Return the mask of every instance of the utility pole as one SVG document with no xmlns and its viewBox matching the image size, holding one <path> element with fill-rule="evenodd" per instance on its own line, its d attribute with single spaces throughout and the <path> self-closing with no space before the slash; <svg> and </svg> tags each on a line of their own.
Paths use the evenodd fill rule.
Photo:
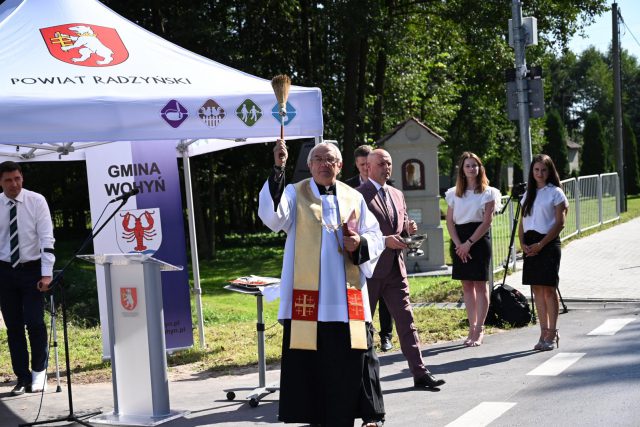
<svg viewBox="0 0 640 427">
<path fill-rule="evenodd" d="M 626 198 L 624 176 L 624 165 L 622 129 L 621 83 L 620 51 L 619 32 L 619 12 L 617 3 L 612 3 L 612 46 L 613 68 L 614 104 L 614 131 L 616 151 L 616 163 L 619 179 L 620 197 L 619 212 L 626 212 Z"/>
<path fill-rule="evenodd" d="M 527 68 L 525 54 L 526 35 L 522 20 L 521 2 L 518 0 L 513 0 L 512 5 L 512 29 L 513 45 L 515 52 L 515 78 L 517 94 L 518 112 L 518 121 L 521 144 L 521 151 L 523 179 L 526 182 L 528 176 L 530 163 L 532 162 L 529 105 L 528 82 L 526 78 L 527 72 Z"/>
</svg>

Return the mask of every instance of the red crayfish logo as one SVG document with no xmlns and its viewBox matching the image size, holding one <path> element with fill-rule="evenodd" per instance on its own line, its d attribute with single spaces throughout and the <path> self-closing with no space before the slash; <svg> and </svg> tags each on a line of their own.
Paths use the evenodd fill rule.
<svg viewBox="0 0 640 427">
<path fill-rule="evenodd" d="M 154 229 L 154 217 L 155 211 L 150 212 L 146 210 L 138 216 L 135 215 L 130 211 L 120 215 L 123 218 L 121 223 L 122 227 L 122 237 L 126 242 L 130 243 L 135 241 L 135 246 L 133 250 L 141 253 L 149 248 L 145 244 L 145 240 L 153 240 L 157 233 Z"/>
</svg>

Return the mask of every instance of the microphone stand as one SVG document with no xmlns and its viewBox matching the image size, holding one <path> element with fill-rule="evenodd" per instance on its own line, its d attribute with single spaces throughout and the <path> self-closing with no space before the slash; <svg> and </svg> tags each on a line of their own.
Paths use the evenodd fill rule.
<svg viewBox="0 0 640 427">
<path fill-rule="evenodd" d="M 91 232 L 72 256 L 66 263 L 62 269 L 58 270 L 52 279 L 49 292 L 53 292 L 57 286 L 60 290 L 61 296 L 63 330 L 63 338 L 65 354 L 66 375 L 69 413 L 67 416 L 35 422 L 19 424 L 19 427 L 31 426 L 68 421 L 77 423 L 89 427 L 93 426 L 82 419 L 100 414 L 103 411 L 98 411 L 81 415 L 74 414 L 71 377 L 67 323 L 67 313 L 64 295 L 64 287 L 57 284 L 62 282 L 62 278 L 64 273 L 67 269 L 77 258 L 77 257 L 86 247 L 104 228 L 124 205 L 128 200 L 130 196 L 120 199 L 120 204 L 95 232 Z M 113 199 L 109 204 L 117 200 Z"/>
</svg>

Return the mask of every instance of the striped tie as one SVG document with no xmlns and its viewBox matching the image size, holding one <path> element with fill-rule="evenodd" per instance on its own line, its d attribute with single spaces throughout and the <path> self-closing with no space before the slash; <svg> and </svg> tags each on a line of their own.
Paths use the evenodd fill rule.
<svg viewBox="0 0 640 427">
<path fill-rule="evenodd" d="M 10 228 L 9 226 L 10 234 L 10 252 L 11 264 L 14 269 L 18 265 L 20 260 L 19 247 L 18 229 L 17 216 L 17 206 L 15 200 L 10 200 Z"/>
<path fill-rule="evenodd" d="M 384 203 L 385 210 L 390 222 L 391 226 L 395 228 L 396 226 L 395 209 L 392 202 L 391 197 L 387 189 L 381 186 L 380 190 L 381 197 Z"/>
</svg>

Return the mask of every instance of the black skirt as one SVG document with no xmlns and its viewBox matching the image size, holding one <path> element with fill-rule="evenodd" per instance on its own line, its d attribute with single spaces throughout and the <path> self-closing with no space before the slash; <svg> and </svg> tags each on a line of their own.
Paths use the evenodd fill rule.
<svg viewBox="0 0 640 427">
<path fill-rule="evenodd" d="M 555 239 L 544 246 L 537 255 L 530 257 L 524 257 L 522 280 L 523 285 L 537 285 L 557 287 L 559 283 L 559 271 L 561 256 L 561 246 L 560 237 Z M 531 245 L 542 240 L 547 235 L 531 230 L 524 233 L 524 241 L 526 245 Z"/>
<path fill-rule="evenodd" d="M 452 275 L 452 279 L 458 280 L 479 281 L 488 281 L 490 274 L 490 260 L 492 252 L 489 233 L 487 233 L 471 245 L 470 251 L 471 259 L 464 263 L 454 252 L 452 255 L 453 260 Z M 481 223 L 479 222 L 473 222 L 454 226 L 461 242 L 466 242 L 473 234 Z"/>
<path fill-rule="evenodd" d="M 318 322 L 318 351 L 289 349 L 291 321 L 286 319 L 284 323 L 278 420 L 287 423 L 304 423 L 337 426 L 348 425 L 353 427 L 353 419 L 360 418 L 367 420 L 383 420 L 385 414 L 379 374 L 379 362 L 373 346 L 373 326 L 367 323 L 367 350 L 352 350 L 350 342 L 349 324 L 341 322 Z"/>
</svg>

